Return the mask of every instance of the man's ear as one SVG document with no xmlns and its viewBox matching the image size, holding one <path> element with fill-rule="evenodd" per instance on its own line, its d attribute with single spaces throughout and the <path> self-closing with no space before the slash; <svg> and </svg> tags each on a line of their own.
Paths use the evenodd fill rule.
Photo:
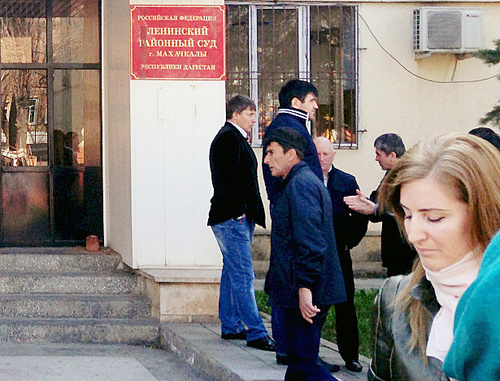
<svg viewBox="0 0 500 381">
<path fill-rule="evenodd" d="M 292 108 L 299 108 L 299 107 L 302 103 L 299 98 L 295 97 L 291 100 L 291 104 L 290 102 Z"/>
<path fill-rule="evenodd" d="M 298 156 L 296 150 L 292 148 L 290 148 L 287 152 L 286 154 L 288 155 L 288 160 L 291 161 L 296 160 L 294 159 Z"/>
<path fill-rule="evenodd" d="M 391 152 L 388 156 L 389 157 L 392 164 L 391 163 L 391 167 L 395 165 L 397 162 L 398 158 L 396 153 L 395 152 Z"/>
</svg>

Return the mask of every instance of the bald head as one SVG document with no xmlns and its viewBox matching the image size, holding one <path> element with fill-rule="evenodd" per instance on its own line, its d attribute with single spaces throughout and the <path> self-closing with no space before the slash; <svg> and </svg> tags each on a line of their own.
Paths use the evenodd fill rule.
<svg viewBox="0 0 500 381">
<path fill-rule="evenodd" d="M 325 137 L 321 136 L 314 139 L 314 143 L 315 143 L 318 154 L 318 158 L 322 168 L 323 176 L 326 178 L 331 167 L 335 156 L 335 152 L 331 141 Z"/>
</svg>

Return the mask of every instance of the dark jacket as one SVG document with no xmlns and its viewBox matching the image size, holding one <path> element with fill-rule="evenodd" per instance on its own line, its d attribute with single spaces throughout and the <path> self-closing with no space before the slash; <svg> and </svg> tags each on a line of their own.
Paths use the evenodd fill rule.
<svg viewBox="0 0 500 381">
<path fill-rule="evenodd" d="M 265 214 L 259 190 L 257 176 L 257 161 L 254 153 L 249 144 L 235 126 L 227 121 L 214 138 L 210 148 L 210 165 L 214 194 L 211 200 L 211 207 L 209 212 L 208 225 L 213 226 L 246 213 L 246 217 L 265 228 Z"/>
<path fill-rule="evenodd" d="M 382 222 L 381 241 L 381 249 L 382 265 L 388 269 L 388 276 L 411 273 L 413 263 L 416 256 L 416 252 L 407 241 L 400 231 L 397 223 L 393 215 L 386 213 L 378 213 L 378 209 L 375 215 L 370 216 L 370 221 L 375 222 Z M 370 196 L 370 200 L 378 204 L 378 195 L 379 187 Z"/>
<path fill-rule="evenodd" d="M 317 153 L 316 147 L 306 127 L 306 123 L 308 120 L 308 113 L 299 109 L 291 108 L 280 108 L 276 117 L 266 129 L 264 136 L 264 140 L 275 130 L 279 128 L 292 128 L 301 134 L 306 139 L 306 146 L 303 161 L 308 164 L 312 171 L 317 175 L 318 179 L 323 180 L 322 172 Z M 264 164 L 262 159 L 263 174 L 267 192 L 268 198 L 271 204 L 275 204 L 277 195 L 276 187 L 282 182 L 281 178 L 275 177 L 272 176 L 268 165 Z M 267 145 L 263 144 L 263 158 L 265 157 Z"/>
<path fill-rule="evenodd" d="M 346 300 L 344 284 L 334 237 L 331 200 L 327 190 L 324 185 L 311 171 L 305 162 L 300 162 L 292 168 L 288 175 L 281 185 L 272 213 L 273 223 L 271 235 L 271 252 L 270 265 L 266 281 L 266 290 L 270 296 L 268 304 L 291 308 L 298 308 L 298 289 L 302 287 L 309 288 L 312 292 L 314 304 L 324 306 L 341 303 Z"/>
<path fill-rule="evenodd" d="M 344 197 L 349 196 L 356 195 L 356 191 L 359 187 L 356 181 L 355 177 L 332 166 L 332 168 L 328 175 L 327 186 L 332 201 L 334 225 L 337 248 L 340 256 L 344 254 L 349 255 L 349 250 L 354 247 L 357 246 L 366 233 L 368 221 L 366 216 L 353 211 L 347 206 L 343 200 Z"/>
<path fill-rule="evenodd" d="M 394 313 L 394 307 L 393 302 L 410 281 L 410 276 L 396 276 L 387 279 L 383 285 L 374 303 L 371 322 L 372 328 L 372 358 L 368 375 L 368 380 L 403 381 L 442 381 L 449 380 L 445 375 L 442 369 L 442 362 L 434 357 L 427 357 L 428 365 L 423 362 L 419 352 L 415 351 L 409 354 L 407 348 L 411 335 L 411 331 L 407 320 L 408 312 L 400 312 Z M 424 276 L 420 282 L 411 292 L 411 296 L 420 301 L 428 313 L 431 320 L 435 317 L 440 307 L 437 301 L 431 284 Z"/>
</svg>

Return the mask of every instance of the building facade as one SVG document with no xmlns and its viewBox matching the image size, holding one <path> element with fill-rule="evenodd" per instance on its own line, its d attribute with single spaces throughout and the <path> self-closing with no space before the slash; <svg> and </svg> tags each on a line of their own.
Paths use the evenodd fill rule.
<svg viewBox="0 0 500 381">
<path fill-rule="evenodd" d="M 1 32 L 0 62 L 2 115 L 1 220 L 0 225 L 2 245 L 80 245 L 88 234 L 97 234 L 105 245 L 120 253 L 125 263 L 142 275 L 142 287 L 154 300 L 155 314 L 163 320 L 191 321 L 211 319 L 216 316 L 221 257 L 217 244 L 206 223 L 212 189 L 208 161 L 209 144 L 224 122 L 226 98 L 236 94 L 248 95 L 257 102 L 259 121 L 250 139 L 259 160 L 262 156 L 261 137 L 278 108 L 277 92 L 288 79 L 299 78 L 312 81 L 319 89 L 319 117 L 311 124 L 311 134 L 329 136 L 339 149 L 335 165 L 355 175 L 365 194 L 376 188 L 383 174 L 374 160 L 373 140 L 382 133 L 397 132 L 409 148 L 423 136 L 450 131 L 466 132 L 479 125 L 479 119 L 495 105 L 500 95 L 500 82 L 495 78 L 500 68 L 486 66 L 459 43 L 480 41 L 485 48 L 493 48 L 493 41 L 500 38 L 500 1 L 443 2 L 373 1 L 229 1 L 29 0 L 8 0 L 0 4 Z M 225 6 L 226 79 L 141 79 L 131 78 L 131 9 L 135 6 Z M 431 7 L 443 9 L 437 24 L 452 23 L 448 36 L 455 38 L 445 50 L 428 42 L 430 51 L 414 46 L 414 10 Z M 465 25 L 455 20 L 468 10 L 479 10 L 480 17 Z"/>
</svg>

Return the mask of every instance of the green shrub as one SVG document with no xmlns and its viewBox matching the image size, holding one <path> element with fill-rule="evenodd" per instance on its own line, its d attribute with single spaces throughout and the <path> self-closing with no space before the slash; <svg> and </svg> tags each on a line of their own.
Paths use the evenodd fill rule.
<svg viewBox="0 0 500 381">
<path fill-rule="evenodd" d="M 359 353 L 367 357 L 371 357 L 370 348 L 370 324 L 371 308 L 374 299 L 378 292 L 378 290 L 358 290 L 355 294 L 355 303 L 358 320 L 360 347 Z M 331 308 L 327 317 L 322 333 L 322 337 L 327 340 L 336 343 L 335 308 Z M 264 291 L 258 290 L 256 294 L 257 303 L 260 311 L 270 314 L 272 309 L 267 305 L 268 297 Z"/>
</svg>

